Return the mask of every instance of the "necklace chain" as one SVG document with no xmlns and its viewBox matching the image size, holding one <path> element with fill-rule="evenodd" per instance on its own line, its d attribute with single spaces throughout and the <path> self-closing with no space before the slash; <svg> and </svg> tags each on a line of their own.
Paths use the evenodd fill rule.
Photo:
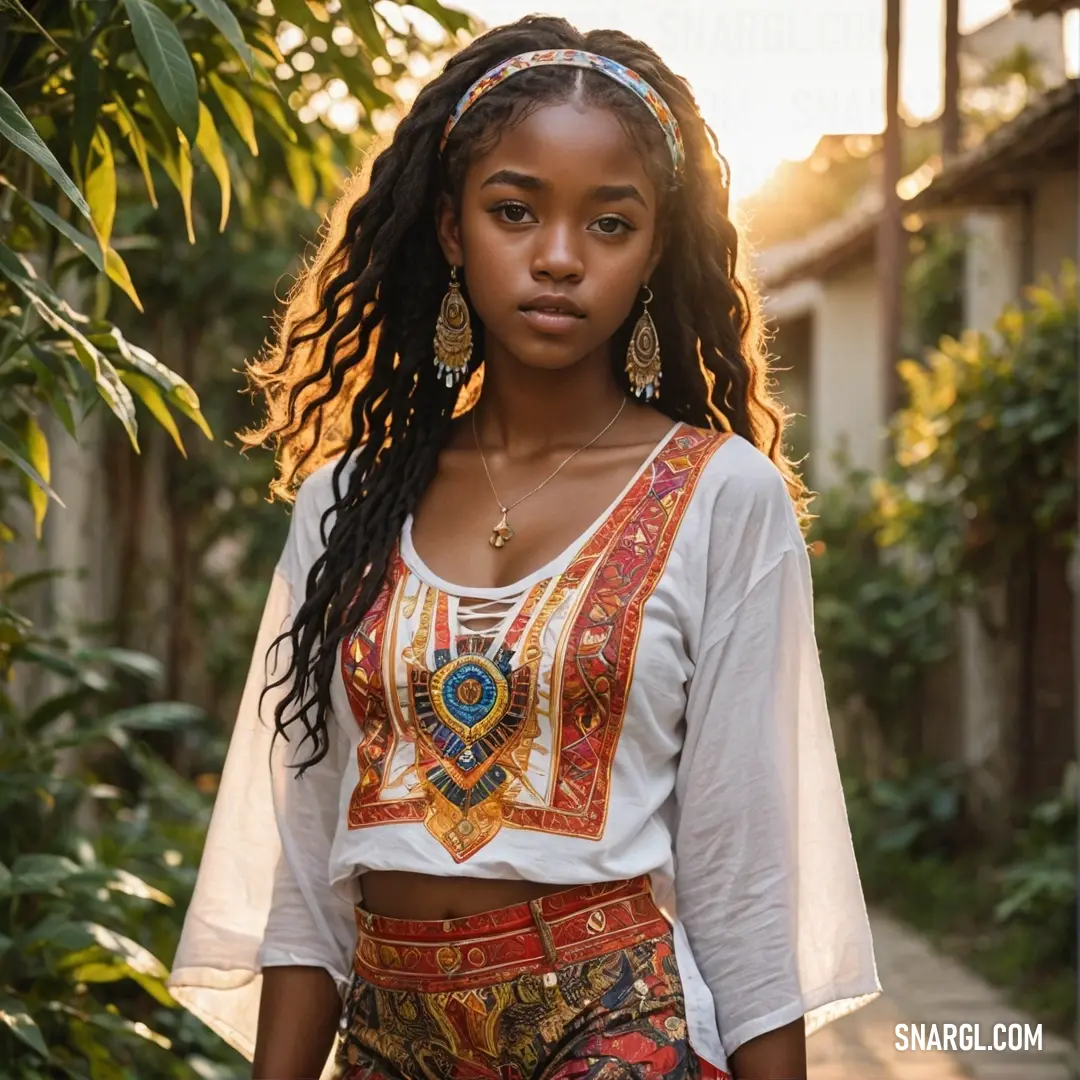
<svg viewBox="0 0 1080 1080">
<path fill-rule="evenodd" d="M 595 436 L 564 459 L 551 474 L 523 496 L 508 504 L 503 503 L 492 478 L 485 456 L 480 443 L 476 425 L 476 409 L 471 410 L 471 420 L 474 439 L 488 482 L 502 515 L 502 519 L 493 531 L 491 542 L 493 546 L 500 547 L 514 535 L 506 521 L 506 515 L 515 507 L 542 489 L 572 460 L 579 454 L 593 445 L 612 427 L 619 418 L 628 401 L 624 395 L 621 404 L 613 417 Z M 501 536 L 501 542 L 495 543 L 498 536 Z"/>
</svg>

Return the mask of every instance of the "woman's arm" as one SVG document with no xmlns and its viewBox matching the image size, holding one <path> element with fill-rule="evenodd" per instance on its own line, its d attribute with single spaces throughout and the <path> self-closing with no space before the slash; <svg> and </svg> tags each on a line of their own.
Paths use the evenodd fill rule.
<svg viewBox="0 0 1080 1080">
<path fill-rule="evenodd" d="M 323 968 L 293 966 L 289 967 L 272 967 L 264 969 L 252 1080 L 319 1080 L 333 1045 L 342 1004 L 333 978 Z"/>
<path fill-rule="evenodd" d="M 730 1064 L 733 1074 L 733 1080 L 807 1080 L 807 1071 L 805 1045 L 805 1021 L 801 1019 L 747 1041 L 733 1053 Z"/>
</svg>

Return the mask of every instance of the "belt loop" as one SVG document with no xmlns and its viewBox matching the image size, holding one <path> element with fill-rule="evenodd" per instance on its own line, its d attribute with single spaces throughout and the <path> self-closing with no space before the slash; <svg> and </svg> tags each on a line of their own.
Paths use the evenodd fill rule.
<svg viewBox="0 0 1080 1080">
<path fill-rule="evenodd" d="M 536 927 L 541 939 L 546 959 L 553 965 L 557 965 L 558 960 L 556 948 L 550 927 L 543 918 L 540 898 L 530 900 L 529 905 Z"/>
</svg>

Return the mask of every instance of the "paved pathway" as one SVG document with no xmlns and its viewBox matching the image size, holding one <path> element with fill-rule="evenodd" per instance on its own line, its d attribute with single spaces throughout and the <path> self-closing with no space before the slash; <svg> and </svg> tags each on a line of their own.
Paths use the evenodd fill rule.
<svg viewBox="0 0 1080 1080">
<path fill-rule="evenodd" d="M 1073 1052 L 1068 1043 L 1044 1030 L 1042 1051 L 992 1052 L 896 1051 L 894 1025 L 898 1023 L 980 1023 L 982 1042 L 991 1040 L 994 1023 L 1035 1023 L 1032 1019 L 1008 1005 L 1000 993 L 960 964 L 936 952 L 922 937 L 890 917 L 876 911 L 872 917 L 876 953 L 883 995 L 873 1003 L 815 1033 L 808 1041 L 809 1080 L 1076 1080 L 1072 1070 Z"/>
</svg>

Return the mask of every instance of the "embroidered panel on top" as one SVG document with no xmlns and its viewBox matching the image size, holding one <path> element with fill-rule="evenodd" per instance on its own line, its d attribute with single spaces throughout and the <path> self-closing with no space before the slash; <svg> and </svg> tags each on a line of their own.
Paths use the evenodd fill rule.
<svg viewBox="0 0 1080 1080">
<path fill-rule="evenodd" d="M 454 633 L 449 595 L 418 580 L 395 552 L 382 590 L 358 628 L 342 645 L 343 676 L 350 703 L 364 734 L 356 751 L 359 778 L 349 802 L 349 829 L 401 822 L 422 823 L 456 861 L 462 863 L 488 843 L 505 826 L 591 839 L 602 836 L 608 812 L 612 764 L 621 732 L 640 632 L 643 607 L 665 569 L 671 546 L 703 467 L 727 437 L 683 425 L 557 577 L 536 583 L 521 599 L 506 629 L 498 634 Z"/>
</svg>

